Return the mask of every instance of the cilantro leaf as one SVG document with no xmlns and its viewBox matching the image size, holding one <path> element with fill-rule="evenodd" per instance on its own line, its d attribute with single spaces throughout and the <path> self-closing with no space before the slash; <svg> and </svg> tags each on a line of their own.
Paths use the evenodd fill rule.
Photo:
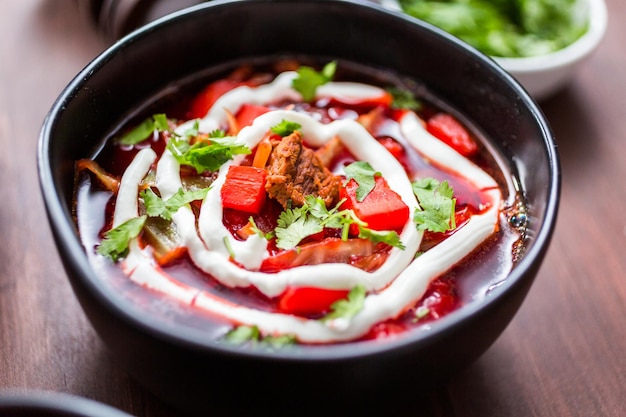
<svg viewBox="0 0 626 417">
<path fill-rule="evenodd" d="M 350 319 L 363 309 L 365 297 L 366 297 L 366 288 L 361 283 L 350 290 L 347 299 L 338 300 L 331 305 L 331 312 L 324 316 L 321 321 L 324 321 L 340 318 Z"/>
<path fill-rule="evenodd" d="M 160 132 L 169 130 L 169 125 L 165 114 L 156 114 L 144 120 L 144 121 L 133 129 L 116 140 L 117 143 L 125 145 L 133 145 L 141 142 L 145 140 L 156 131 Z"/>
<path fill-rule="evenodd" d="M 140 193 L 140 196 L 143 200 L 146 213 L 149 217 L 161 217 L 167 220 L 171 220 L 171 213 L 167 209 L 165 203 L 159 196 L 154 193 L 150 187 Z"/>
<path fill-rule="evenodd" d="M 270 130 L 274 133 L 282 137 L 288 136 L 295 131 L 300 129 L 301 125 L 295 122 L 288 121 L 283 119 L 280 123 L 270 128 Z"/>
<path fill-rule="evenodd" d="M 188 138 L 197 136 L 199 133 L 199 120 L 197 119 L 193 122 L 192 126 L 183 132 L 183 137 Z"/>
<path fill-rule="evenodd" d="M 588 29 L 587 19 L 581 19 L 576 10 L 577 0 L 524 0 L 520 1 L 502 0 L 450 0 L 444 1 L 400 0 L 401 7 L 404 12 L 441 28 L 475 47 L 485 54 L 495 56 L 515 57 L 541 55 L 563 48 L 579 38 Z"/>
<path fill-rule="evenodd" d="M 282 335 L 276 335 L 278 336 L 268 335 L 264 336 L 261 340 L 261 342 L 269 347 L 269 348 L 278 349 L 282 348 L 286 346 L 292 345 L 296 343 L 296 339 L 295 335 L 289 334 L 284 334 Z"/>
<path fill-rule="evenodd" d="M 238 143 L 231 137 L 225 137 L 223 138 L 212 138 L 210 143 L 199 141 L 192 145 L 186 140 L 179 138 L 171 138 L 167 144 L 167 148 L 181 165 L 188 165 L 194 167 L 198 174 L 205 172 L 216 172 L 226 162 L 232 159 L 234 155 L 241 154 L 251 154 L 250 150 L 246 145 Z"/>
<path fill-rule="evenodd" d="M 357 182 L 358 186 L 356 193 L 357 201 L 362 202 L 365 198 L 375 187 L 375 175 L 380 175 L 380 172 L 375 171 L 371 165 L 367 162 L 361 161 L 357 161 L 345 167 L 344 169 L 346 176 L 346 183 L 353 179 Z"/>
<path fill-rule="evenodd" d="M 239 345 L 251 341 L 256 341 L 260 340 L 261 335 L 259 330 L 257 326 L 237 326 L 226 333 L 224 338 L 227 342 Z"/>
<path fill-rule="evenodd" d="M 368 239 L 375 243 L 379 242 L 387 244 L 391 246 L 396 247 L 403 250 L 406 248 L 396 231 L 379 231 L 370 229 L 366 227 L 359 227 L 359 237 L 362 238 Z"/>
<path fill-rule="evenodd" d="M 415 97 L 413 93 L 408 90 L 395 87 L 390 87 L 386 90 L 392 95 L 393 99 L 391 107 L 395 109 L 405 109 L 412 110 L 416 111 L 420 109 L 422 105 Z"/>
<path fill-rule="evenodd" d="M 215 129 L 209 133 L 209 137 L 212 138 L 223 138 L 227 137 L 225 131 L 221 129 Z"/>
<path fill-rule="evenodd" d="M 428 230 L 434 232 L 444 232 L 455 228 L 455 210 L 456 200 L 453 196 L 453 190 L 449 185 L 447 181 L 440 182 L 432 178 L 424 178 L 412 183 L 413 190 L 421 206 L 422 210 L 417 209 L 414 214 L 414 220 L 418 230 Z"/>
<path fill-rule="evenodd" d="M 308 215 L 309 211 L 309 207 L 305 205 L 299 208 L 289 209 L 282 212 L 277 220 L 277 227 L 275 230 L 277 240 L 276 244 L 279 249 L 290 249 L 296 246 L 303 239 L 311 235 L 321 232 L 323 229 L 323 225 L 320 219 Z"/>
<path fill-rule="evenodd" d="M 297 246 L 300 241 L 307 237 L 320 232 L 325 228 L 331 228 L 342 229 L 342 239 L 347 240 L 351 224 L 356 224 L 359 228 L 359 237 L 368 239 L 374 242 L 381 242 L 401 249 L 405 248 L 395 231 L 375 231 L 367 228 L 366 223 L 362 221 L 355 215 L 354 211 L 349 209 L 338 211 L 344 200 L 342 200 L 331 210 L 327 209 L 324 202 L 321 198 L 309 195 L 305 197 L 305 204 L 301 207 L 283 211 L 276 222 L 278 226 L 275 230 L 277 247 L 281 249 L 290 249 Z"/>
<path fill-rule="evenodd" d="M 238 345 L 242 345 L 249 342 L 255 344 L 259 342 L 271 349 L 278 349 L 296 343 L 296 339 L 294 335 L 287 334 L 274 336 L 270 335 L 263 336 L 257 326 L 238 326 L 232 329 L 224 335 L 224 340 L 230 343 Z"/>
<path fill-rule="evenodd" d="M 319 72 L 312 68 L 307 66 L 302 66 L 297 70 L 298 77 L 293 80 L 292 87 L 301 94 L 304 101 L 309 102 L 315 98 L 316 89 L 320 86 L 332 80 L 337 66 L 336 61 L 331 61 L 325 65 L 321 72 Z"/>
<path fill-rule="evenodd" d="M 183 191 L 182 187 L 178 192 L 165 201 L 158 196 L 149 188 L 145 190 L 140 194 L 144 201 L 144 205 L 146 210 L 146 214 L 151 217 L 160 217 L 166 220 L 171 220 L 171 216 L 181 207 L 193 201 L 204 199 L 210 188 L 210 187 L 192 191 Z"/>
<path fill-rule="evenodd" d="M 97 253 L 104 256 L 108 257 L 115 262 L 127 254 L 130 241 L 138 236 L 141 232 L 145 223 L 147 215 L 142 216 L 130 219 L 105 233 L 104 238 L 97 248 Z"/>
</svg>

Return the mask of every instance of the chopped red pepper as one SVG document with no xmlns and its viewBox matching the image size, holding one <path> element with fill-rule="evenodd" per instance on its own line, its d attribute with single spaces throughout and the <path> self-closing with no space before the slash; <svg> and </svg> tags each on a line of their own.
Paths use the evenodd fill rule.
<svg viewBox="0 0 626 417">
<path fill-rule="evenodd" d="M 246 103 L 242 105 L 236 115 L 237 120 L 239 129 L 251 125 L 255 118 L 271 110 L 268 107 L 264 106 L 249 104 Z"/>
<path fill-rule="evenodd" d="M 375 181 L 375 186 L 372 190 L 360 203 L 355 195 L 359 184 L 352 178 L 346 185 L 340 189 L 340 197 L 346 199 L 342 205 L 342 209 L 352 209 L 358 218 L 367 223 L 367 227 L 373 230 L 383 231 L 384 230 L 399 230 L 403 228 L 409 217 L 409 209 L 398 194 L 389 187 L 385 179 L 380 176 L 376 176 Z"/>
<path fill-rule="evenodd" d="M 278 307 L 281 312 L 289 314 L 304 315 L 308 315 L 321 314 L 330 311 L 331 305 L 336 301 L 347 298 L 349 290 L 338 290 L 309 287 L 290 287 L 279 297 Z"/>
<path fill-rule="evenodd" d="M 238 210 L 249 213 L 257 214 L 261 211 L 266 199 L 265 183 L 266 171 L 263 169 L 250 166 L 233 166 L 229 167 L 221 193 L 223 207 Z"/>
<path fill-rule="evenodd" d="M 464 156 L 470 156 L 478 151 L 478 147 L 476 143 L 471 137 L 469 133 L 459 121 L 451 115 L 446 113 L 437 113 L 428 120 L 426 124 L 427 131 L 451 147 Z"/>
<path fill-rule="evenodd" d="M 190 119 L 201 118 L 205 116 L 211 108 L 217 99 L 227 92 L 241 85 L 245 85 L 247 84 L 239 80 L 227 79 L 222 79 L 214 82 L 205 87 L 192 101 L 187 116 Z"/>
</svg>

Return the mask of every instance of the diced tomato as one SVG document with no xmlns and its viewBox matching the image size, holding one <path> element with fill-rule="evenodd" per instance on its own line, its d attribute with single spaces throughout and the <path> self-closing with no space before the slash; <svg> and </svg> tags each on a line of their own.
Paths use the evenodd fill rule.
<svg viewBox="0 0 626 417">
<path fill-rule="evenodd" d="M 265 202 L 266 198 L 265 184 L 266 170 L 250 166 L 236 166 L 234 165 L 229 167 L 221 193 L 223 207 L 242 211 L 248 213 L 258 214 L 261 210 Z"/>
<path fill-rule="evenodd" d="M 451 147 L 464 156 L 470 156 L 478 151 L 478 146 L 464 126 L 455 118 L 451 115 L 446 113 L 437 113 L 429 119 L 426 124 L 427 131 Z"/>
<path fill-rule="evenodd" d="M 403 146 L 391 137 L 383 137 L 378 139 L 378 142 L 382 144 L 396 159 L 400 160 L 404 156 L 405 152 Z"/>
<path fill-rule="evenodd" d="M 239 80 L 225 79 L 221 79 L 210 84 L 206 87 L 192 100 L 187 117 L 190 119 L 201 118 L 205 116 L 211 108 L 217 99 L 227 92 L 241 85 L 245 85 L 247 84 Z"/>
<path fill-rule="evenodd" d="M 236 115 L 237 120 L 239 129 L 251 125 L 255 118 L 271 110 L 268 107 L 259 105 L 247 104 L 247 103 L 242 105 Z"/>
<path fill-rule="evenodd" d="M 401 164 L 408 172 L 409 168 L 407 158 L 406 151 L 402 145 L 396 140 L 390 137 L 382 137 L 377 139 L 379 143 L 381 143 Z"/>
<path fill-rule="evenodd" d="M 308 315 L 321 314 L 329 311 L 333 303 L 339 300 L 347 298 L 349 290 L 341 290 L 325 289 L 310 287 L 290 287 L 279 297 L 278 306 L 279 311 L 283 313 L 301 315 Z"/>
<path fill-rule="evenodd" d="M 305 244 L 292 249 L 282 251 L 265 259 L 259 269 L 263 272 L 276 272 L 286 269 L 304 265 L 313 265 L 325 263 L 350 263 L 364 257 L 372 255 L 376 251 L 376 246 L 371 240 L 357 238 L 344 241 L 339 238 L 330 237 L 318 242 L 314 242 Z"/>
<path fill-rule="evenodd" d="M 379 175 L 375 179 L 375 187 L 360 203 L 357 199 L 356 192 L 359 185 L 353 178 L 340 191 L 340 197 L 346 199 L 342 205 L 342 209 L 352 209 L 360 220 L 367 222 L 367 227 L 374 230 L 399 230 L 403 228 L 409 217 L 409 209 L 398 194 L 389 187 L 385 179 Z"/>
</svg>

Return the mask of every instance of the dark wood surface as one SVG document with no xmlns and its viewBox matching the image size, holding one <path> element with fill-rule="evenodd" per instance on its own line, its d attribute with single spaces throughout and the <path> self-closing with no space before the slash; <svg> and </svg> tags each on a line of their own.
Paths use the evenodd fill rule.
<svg viewBox="0 0 626 417">
<path fill-rule="evenodd" d="M 610 26 L 600 49 L 579 68 L 570 84 L 562 92 L 540 103 L 557 137 L 563 170 L 562 202 L 554 238 L 546 259 L 524 305 L 504 333 L 480 359 L 423 402 L 423 415 L 444 416 L 581 416 L 626 416 L 626 163 L 626 24 L 626 1 L 608 0 Z M 0 390 L 47 390 L 74 394 L 106 403 L 137 416 L 165 417 L 177 415 L 131 380 L 108 354 L 79 307 L 61 265 L 48 226 L 39 189 L 36 164 L 36 149 L 39 130 L 47 110 L 67 82 L 107 44 L 77 9 L 74 0 L 21 0 L 0 2 Z"/>
</svg>

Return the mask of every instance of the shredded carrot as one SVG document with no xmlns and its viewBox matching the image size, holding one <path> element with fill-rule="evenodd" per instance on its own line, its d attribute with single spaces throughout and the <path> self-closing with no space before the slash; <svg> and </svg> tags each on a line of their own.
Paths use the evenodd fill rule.
<svg viewBox="0 0 626 417">
<path fill-rule="evenodd" d="M 233 136 L 237 135 L 239 133 L 240 129 L 237 119 L 230 111 L 226 110 L 227 119 L 228 127 L 228 135 Z"/>
<path fill-rule="evenodd" d="M 258 146 L 253 160 L 252 166 L 259 168 L 264 168 L 267 163 L 272 150 L 272 145 L 267 134 L 261 141 Z"/>
</svg>

